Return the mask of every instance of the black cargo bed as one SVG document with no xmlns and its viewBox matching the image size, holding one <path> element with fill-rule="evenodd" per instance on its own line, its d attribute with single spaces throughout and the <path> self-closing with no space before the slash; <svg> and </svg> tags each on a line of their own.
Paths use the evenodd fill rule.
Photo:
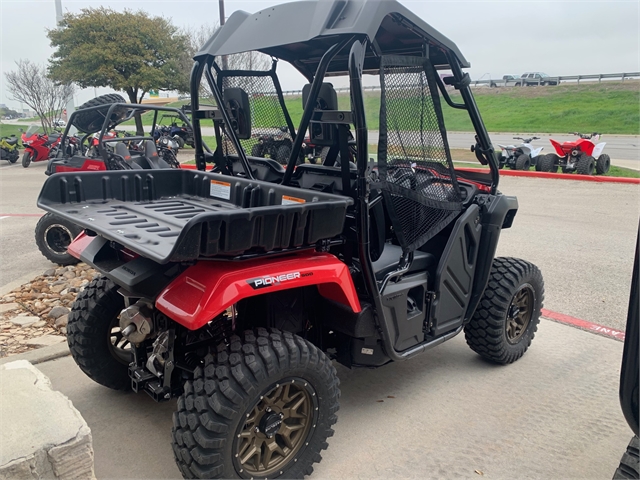
<svg viewBox="0 0 640 480">
<path fill-rule="evenodd" d="M 192 170 L 156 170 L 142 172 L 121 171 L 69 173 L 55 174 L 47 179 L 38 198 L 38 207 L 67 219 L 108 239 L 118 242 L 136 253 L 160 263 L 192 260 L 200 257 L 233 256 L 249 252 L 263 252 L 314 245 L 320 240 L 334 237 L 342 232 L 347 206 L 353 203 L 351 198 L 257 181 Z"/>
</svg>

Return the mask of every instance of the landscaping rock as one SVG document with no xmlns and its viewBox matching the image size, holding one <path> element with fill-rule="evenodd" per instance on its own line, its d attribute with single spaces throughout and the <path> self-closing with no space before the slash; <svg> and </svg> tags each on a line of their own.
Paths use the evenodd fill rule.
<svg viewBox="0 0 640 480">
<path fill-rule="evenodd" d="M 48 314 L 48 317 L 51 318 L 56 319 L 64 315 L 67 315 L 70 311 L 68 308 L 60 306 L 54 306 Z"/>
<path fill-rule="evenodd" d="M 0 314 L 3 313 L 15 310 L 19 308 L 19 304 L 18 304 L 14 302 L 10 302 L 12 303 L 8 303 L 0 304 Z"/>
<path fill-rule="evenodd" d="M 66 327 L 68 322 L 68 314 L 66 314 L 59 317 L 55 320 L 55 327 L 59 328 Z"/>
<path fill-rule="evenodd" d="M 11 323 L 20 327 L 26 327 L 30 326 L 34 324 L 40 320 L 40 318 L 36 316 L 22 315 L 21 315 L 11 319 Z"/>
<path fill-rule="evenodd" d="M 0 366 L 0 396 L 3 400 L 2 413 L 4 419 L 2 434 L 2 447 L 0 451 L 0 478 L 16 479 L 94 479 L 93 453 L 91 432 L 87 424 L 68 398 L 59 392 L 52 390 L 50 380 L 27 361 L 21 360 Z"/>
</svg>

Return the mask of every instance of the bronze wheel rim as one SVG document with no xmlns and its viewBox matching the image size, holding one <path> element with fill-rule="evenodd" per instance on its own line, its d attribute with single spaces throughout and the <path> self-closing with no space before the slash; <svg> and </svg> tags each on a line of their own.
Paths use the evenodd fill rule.
<svg viewBox="0 0 640 480">
<path fill-rule="evenodd" d="M 132 360 L 131 343 L 123 335 L 119 326 L 119 316 L 116 316 L 112 322 L 110 327 L 107 333 L 108 337 L 108 347 L 112 356 L 121 363 L 128 366 Z"/>
<path fill-rule="evenodd" d="M 531 321 L 535 299 L 535 295 L 532 286 L 528 284 L 523 284 L 514 295 L 507 311 L 507 317 L 505 327 L 506 340 L 511 344 L 516 344 L 522 337 Z"/>
<path fill-rule="evenodd" d="M 264 477 L 280 475 L 293 460 L 304 446 L 308 445 L 307 439 L 314 426 L 317 408 L 317 398 L 313 389 L 305 380 L 297 378 L 291 378 L 282 380 L 269 387 L 256 404 L 245 413 L 244 423 L 239 426 L 234 444 L 234 460 L 239 473 L 250 477 L 257 476 Z"/>
</svg>

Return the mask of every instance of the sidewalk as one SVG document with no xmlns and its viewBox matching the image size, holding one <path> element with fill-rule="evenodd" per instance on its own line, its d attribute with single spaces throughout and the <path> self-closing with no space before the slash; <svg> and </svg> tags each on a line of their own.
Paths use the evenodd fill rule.
<svg viewBox="0 0 640 480">
<path fill-rule="evenodd" d="M 311 478 L 480 478 L 611 478 L 632 434 L 622 416 L 618 400 L 618 378 L 623 346 L 621 342 L 601 337 L 543 319 L 530 351 L 519 361 L 507 367 L 488 364 L 467 347 L 462 335 L 412 360 L 388 365 L 377 370 L 338 368 L 342 389 L 341 408 L 335 434 Z M 67 395 L 82 414 L 93 432 L 96 478 L 180 478 L 170 445 L 171 416 L 176 402 L 157 404 L 144 394 L 127 394 L 109 390 L 94 383 L 80 372 L 71 357 L 40 363 L 37 367 L 50 378 L 54 388 Z"/>
</svg>

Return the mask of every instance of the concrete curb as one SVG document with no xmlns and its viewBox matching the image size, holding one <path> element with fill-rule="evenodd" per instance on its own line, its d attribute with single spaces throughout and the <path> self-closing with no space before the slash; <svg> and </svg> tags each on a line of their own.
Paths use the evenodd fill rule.
<svg viewBox="0 0 640 480">
<path fill-rule="evenodd" d="M 66 356 L 71 355 L 66 341 L 61 343 L 33 350 L 20 354 L 7 357 L 0 359 L 0 365 L 19 360 L 25 360 L 34 365 Z"/>
<path fill-rule="evenodd" d="M 538 178 L 581 181 L 609 183 L 640 184 L 640 178 L 614 177 L 581 175 L 575 174 L 563 174 L 546 172 L 528 171 L 503 169 L 499 172 L 501 176 L 531 177 Z M 483 173 L 488 173 L 488 169 L 476 168 L 459 168 L 455 170 Z"/>
</svg>

